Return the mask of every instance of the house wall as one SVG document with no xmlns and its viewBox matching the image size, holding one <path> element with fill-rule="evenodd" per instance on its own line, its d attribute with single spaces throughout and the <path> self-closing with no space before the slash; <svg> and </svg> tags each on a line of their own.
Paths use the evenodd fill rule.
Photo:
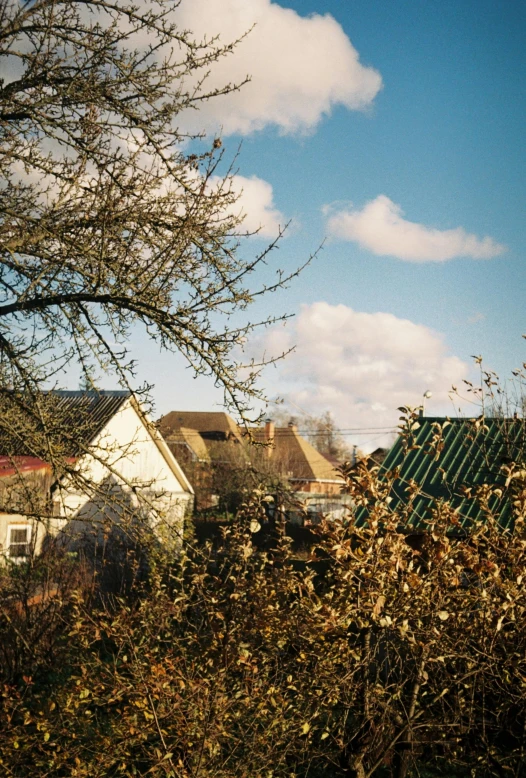
<svg viewBox="0 0 526 778">
<path fill-rule="evenodd" d="M 23 515 L 18 514 L 0 513 L 0 563 L 9 557 L 9 544 L 10 528 L 29 528 L 31 547 L 34 553 L 40 553 L 42 548 L 42 544 L 47 533 L 47 527 L 45 523 L 32 520 Z"/>
<path fill-rule="evenodd" d="M 36 553 L 40 553 L 43 541 L 47 533 L 48 520 L 37 521 L 27 517 L 30 515 L 47 515 L 49 508 L 48 497 L 52 479 L 50 468 L 41 463 L 41 466 L 28 468 L 26 463 L 22 463 L 18 472 L 13 464 L 11 468 L 4 463 L 0 480 L 0 563 L 9 556 L 10 534 L 10 528 L 25 529 L 29 530 L 28 536 L 31 547 Z M 8 462 L 12 463 L 9 458 L 4 457 Z"/>
<path fill-rule="evenodd" d="M 303 481 L 291 480 L 291 486 L 296 491 L 309 493 L 335 495 L 340 494 L 344 483 L 343 481 L 334 483 L 318 481 Z"/>
</svg>

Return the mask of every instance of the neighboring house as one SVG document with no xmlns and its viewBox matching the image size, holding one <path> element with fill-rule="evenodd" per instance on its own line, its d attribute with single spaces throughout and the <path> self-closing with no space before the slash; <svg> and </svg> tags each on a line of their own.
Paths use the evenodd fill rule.
<svg viewBox="0 0 526 778">
<path fill-rule="evenodd" d="M 186 412 L 172 411 L 162 418 L 159 423 L 159 431 L 182 466 L 195 491 L 196 497 L 196 510 L 201 511 L 216 507 L 219 500 L 218 490 L 214 486 L 214 477 L 218 474 L 212 472 L 211 461 L 219 459 L 238 460 L 243 447 L 241 434 L 238 427 L 230 416 L 223 412 Z"/>
<path fill-rule="evenodd" d="M 368 459 L 372 466 L 376 466 L 380 467 L 383 463 L 389 451 L 389 449 L 382 447 L 378 447 L 369 454 L 362 456 L 362 458 Z"/>
<path fill-rule="evenodd" d="M 402 528 L 412 533 L 426 531 L 433 506 L 438 501 L 448 502 L 454 512 L 453 529 L 461 531 L 484 519 L 485 513 L 474 494 L 478 486 L 487 485 L 507 487 L 506 465 L 513 462 L 524 465 L 526 458 L 526 421 L 522 419 L 486 418 L 483 422 L 479 420 L 420 417 L 409 448 L 406 453 L 403 437 L 399 437 L 383 461 L 379 471 L 380 479 L 388 473 L 396 473 L 388 507 L 394 512 L 406 510 L 407 521 Z M 488 508 L 497 515 L 503 527 L 508 527 L 511 521 L 509 493 L 505 488 L 490 498 Z M 367 511 L 362 508 L 356 512 L 356 523 L 367 522 Z M 414 482 L 419 488 L 409 500 L 407 486 Z M 519 489 L 525 488 L 519 477 L 514 485 Z"/>
<path fill-rule="evenodd" d="M 345 480 L 338 474 L 333 463 L 317 450 L 304 438 L 298 433 L 297 428 L 294 424 L 290 424 L 286 427 L 276 427 L 272 421 L 266 420 L 264 427 L 252 429 L 251 432 L 256 442 L 268 444 L 269 460 L 276 462 L 282 472 L 288 476 L 288 480 L 295 491 L 313 494 L 339 495 Z"/>
<path fill-rule="evenodd" d="M 338 473 L 334 463 L 318 451 L 304 438 L 299 434 L 296 426 L 291 423 L 286 427 L 276 427 L 271 420 L 266 420 L 264 427 L 250 430 L 256 442 L 267 444 L 269 458 L 286 477 L 297 498 L 303 506 L 309 520 L 316 521 L 318 517 L 344 518 L 348 514 L 351 503 L 347 495 L 341 493 L 346 482 Z M 302 517 L 297 513 L 290 517 L 297 522 L 302 521 Z"/>
<path fill-rule="evenodd" d="M 99 528 L 107 519 L 118 524 L 125 516 L 145 519 L 161 538 L 166 527 L 179 544 L 182 539 L 184 516 L 193 504 L 193 489 L 173 454 L 134 396 L 128 391 L 50 392 L 54 428 L 62 432 L 61 445 L 71 471 L 57 479 L 53 478 L 50 464 L 39 457 L 30 456 L 26 449 L 28 440 L 3 442 L 4 451 L 0 451 L 0 544 L 4 555 L 15 560 L 24 559 L 32 549 L 38 554 L 46 535 L 55 535 L 62 531 L 83 532 L 88 528 Z"/>
<path fill-rule="evenodd" d="M 246 431 L 239 427 L 228 414 L 217 412 L 186 412 L 174 411 L 161 418 L 158 428 L 178 457 L 197 490 L 206 485 L 206 476 L 213 461 L 235 459 L 232 455 L 237 449 L 245 448 L 247 467 L 254 466 L 280 474 L 308 513 L 318 515 L 323 513 L 335 515 L 346 511 L 347 498 L 341 492 L 344 482 L 332 463 L 299 434 L 295 426 L 277 427 L 269 420 L 264 426 Z M 212 494 L 208 500 L 201 499 L 201 508 L 213 507 Z M 250 438 L 258 445 L 251 447 L 247 444 Z"/>
</svg>

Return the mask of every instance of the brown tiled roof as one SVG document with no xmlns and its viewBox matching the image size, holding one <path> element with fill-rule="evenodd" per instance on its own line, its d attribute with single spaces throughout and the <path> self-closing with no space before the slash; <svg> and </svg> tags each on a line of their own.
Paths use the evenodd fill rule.
<svg viewBox="0 0 526 778">
<path fill-rule="evenodd" d="M 240 432 L 238 427 L 232 418 L 226 412 L 204 412 L 172 411 L 161 418 L 159 422 L 159 429 L 164 438 L 169 439 L 173 434 L 178 433 L 184 428 L 206 434 L 212 434 L 217 433 L 224 438 L 233 437 L 240 438 Z"/>
<path fill-rule="evenodd" d="M 241 440 L 242 434 L 240 429 L 229 415 L 223 412 L 195 412 L 173 411 L 160 419 L 159 428 L 161 433 L 167 441 L 186 442 L 199 459 L 209 459 L 208 446 L 217 434 L 217 440 L 233 439 Z M 293 480 L 316 481 L 343 481 L 335 471 L 334 464 L 319 452 L 292 427 L 277 427 L 274 433 L 274 445 L 271 456 L 279 465 L 284 474 Z M 250 431 L 256 442 L 265 442 L 265 428 L 255 428 Z"/>
<path fill-rule="evenodd" d="M 334 469 L 334 465 L 323 455 L 319 452 L 292 427 L 277 427 L 274 431 L 274 444 L 271 457 L 279 463 L 284 473 L 289 475 L 292 480 L 319 481 L 344 481 Z M 257 442 L 265 442 L 265 430 L 262 428 L 252 429 L 252 434 Z"/>
<path fill-rule="evenodd" d="M 170 444 L 183 445 L 188 447 L 199 460 L 204 461 L 209 461 L 210 457 L 208 449 L 205 441 L 197 430 L 184 427 L 181 427 L 180 429 L 170 434 L 167 439 Z"/>
</svg>

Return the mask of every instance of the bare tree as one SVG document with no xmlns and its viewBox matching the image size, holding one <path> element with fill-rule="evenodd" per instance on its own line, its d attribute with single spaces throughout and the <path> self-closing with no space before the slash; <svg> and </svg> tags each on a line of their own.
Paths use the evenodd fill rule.
<svg viewBox="0 0 526 778">
<path fill-rule="evenodd" d="M 199 41 L 177 25 L 177 1 L 157 0 L 144 4 L 123 0 L 36 0 L 32 2 L 2 0 L 0 7 L 0 170 L 4 182 L 0 191 L 0 389 L 37 389 L 56 380 L 67 365 L 79 362 L 89 387 L 98 369 L 113 371 L 126 385 L 135 368 L 127 350 L 131 329 L 140 325 L 162 348 L 181 352 L 197 373 L 211 375 L 224 390 L 226 401 L 243 415 L 256 389 L 257 366 L 240 375 L 236 350 L 255 323 L 239 323 L 239 316 L 257 296 L 278 289 L 290 279 L 279 272 L 257 289 L 250 287 L 250 274 L 266 260 L 270 247 L 248 260 L 238 249 L 246 233 L 233 205 L 237 198 L 232 189 L 232 169 L 221 175 L 224 164 L 221 140 L 190 136 L 184 129 L 186 116 L 204 102 L 241 87 L 241 83 L 207 91 L 207 73 L 218 59 L 231 55 L 236 42 L 223 45 L 214 39 Z M 239 314 L 235 325 L 230 322 L 232 312 Z"/>
<path fill-rule="evenodd" d="M 131 526 L 141 514 L 80 471 L 77 460 L 86 454 L 107 460 L 109 452 L 96 452 L 82 431 L 90 426 L 91 410 L 67 420 L 57 412 L 58 398 L 45 390 L 60 387 L 67 369 L 80 367 L 82 389 L 95 389 L 100 373 L 131 389 L 136 370 L 128 344 L 140 326 L 161 349 L 180 352 L 197 374 L 209 374 L 224 390 L 225 400 L 243 418 L 260 391 L 256 384 L 258 365 L 239 371 L 242 345 L 249 331 L 258 324 L 242 315 L 257 296 L 277 290 L 296 274 L 275 273 L 257 288 L 251 275 L 266 264 L 272 246 L 252 255 L 233 188 L 234 160 L 226 161 L 221 139 L 187 132 L 188 118 L 202 103 L 242 87 L 244 80 L 208 90 L 207 73 L 221 57 L 232 56 L 236 41 L 199 40 L 178 25 L 178 2 L 171 0 L 0 0 L 0 369 L 0 454 L 8 456 L 15 474 L 1 490 L 1 510 L 47 526 L 57 518 L 48 483 L 67 484 L 89 495 L 112 516 L 117 508 Z M 20 473 L 18 457 L 30 455 L 48 465 L 46 488 Z"/>
<path fill-rule="evenodd" d="M 326 411 L 318 415 L 311 414 L 301 411 L 297 412 L 286 405 L 273 413 L 273 419 L 277 426 L 287 426 L 290 422 L 297 426 L 301 434 L 323 455 L 340 462 L 353 460 L 353 451 L 337 427 L 334 417 L 330 411 Z"/>
</svg>

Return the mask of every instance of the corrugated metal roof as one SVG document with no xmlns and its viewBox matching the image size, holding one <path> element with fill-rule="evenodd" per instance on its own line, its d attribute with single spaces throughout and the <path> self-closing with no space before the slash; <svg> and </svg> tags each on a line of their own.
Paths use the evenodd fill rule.
<svg viewBox="0 0 526 778">
<path fill-rule="evenodd" d="M 64 429 L 68 426 L 73 435 L 68 436 L 68 440 L 78 441 L 78 451 L 71 450 L 70 455 L 81 454 L 84 447 L 93 441 L 111 419 L 120 409 L 127 399 L 131 397 L 131 391 L 117 391 L 101 390 L 99 391 L 60 391 L 52 393 L 60 399 L 55 408 L 57 426 Z"/>
<path fill-rule="evenodd" d="M 473 419 L 419 418 L 413 435 L 412 450 L 405 451 L 402 436 L 397 440 L 385 459 L 379 472 L 381 478 L 398 469 L 391 493 L 390 509 L 394 512 L 408 505 L 407 485 L 414 480 L 420 488 L 412 503 L 406 529 L 421 530 L 426 528 L 432 504 L 438 500 L 447 501 L 457 514 L 460 528 L 468 528 L 473 522 L 485 519 L 479 501 L 464 492 L 463 487 L 477 487 L 485 484 L 505 486 L 506 476 L 501 467 L 509 462 L 524 463 L 526 456 L 526 420 L 519 419 L 487 418 L 477 426 Z M 501 497 L 493 495 L 490 499 L 488 508 L 498 517 L 502 526 L 509 527 L 511 520 L 511 510 L 507 492 L 503 490 Z M 430 445 L 439 425 L 442 429 L 443 448 L 436 459 L 430 451 Z M 367 521 L 367 509 L 361 508 L 356 511 L 356 522 L 361 524 Z"/>
<path fill-rule="evenodd" d="M 45 393 L 39 397 L 39 405 L 38 412 L 33 402 L 25 403 L 23 397 L 9 408 L 8 420 L 0 424 L 0 454 L 11 457 L 30 456 L 48 460 L 50 440 L 56 446 L 62 449 L 61 454 L 68 457 L 75 457 L 80 455 L 131 395 L 129 391 L 54 391 Z"/>
</svg>

